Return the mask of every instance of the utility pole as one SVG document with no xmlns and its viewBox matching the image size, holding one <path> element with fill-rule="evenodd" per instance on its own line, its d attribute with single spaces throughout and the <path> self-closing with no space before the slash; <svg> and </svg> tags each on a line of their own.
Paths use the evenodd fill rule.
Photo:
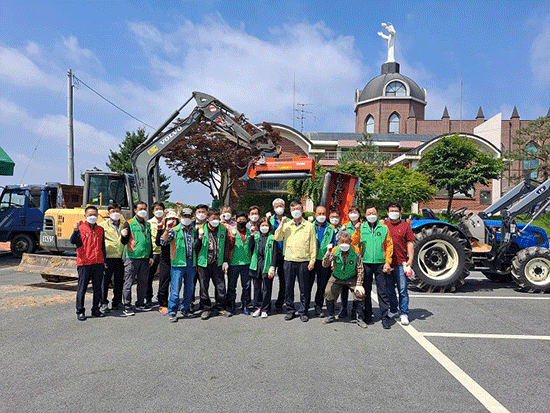
<svg viewBox="0 0 550 413">
<path fill-rule="evenodd" d="M 67 85 L 68 89 L 67 98 L 67 106 L 68 128 L 68 185 L 74 185 L 74 140 L 73 117 L 73 86 L 72 71 L 70 68 L 67 73 L 68 73 L 68 81 Z"/>
</svg>

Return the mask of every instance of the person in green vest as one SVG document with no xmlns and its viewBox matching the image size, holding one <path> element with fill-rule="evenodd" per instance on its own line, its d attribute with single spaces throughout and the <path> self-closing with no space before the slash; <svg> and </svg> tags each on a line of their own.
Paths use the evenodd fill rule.
<svg viewBox="0 0 550 413">
<path fill-rule="evenodd" d="M 250 315 L 248 307 L 251 301 L 251 283 L 249 269 L 251 257 L 248 245 L 248 239 L 251 235 L 250 231 L 247 227 L 247 216 L 245 212 L 237 212 L 236 219 L 237 226 L 229 232 L 229 255 L 230 259 L 228 273 L 228 309 L 234 316 L 236 313 L 236 289 L 238 280 L 240 275 L 242 289 L 241 296 L 242 310 L 245 315 Z"/>
<path fill-rule="evenodd" d="M 323 267 L 332 269 L 332 274 L 329 279 L 325 289 L 325 297 L 327 301 L 327 311 L 328 315 L 324 322 L 326 325 L 335 321 L 335 303 L 342 288 L 351 290 L 354 295 L 354 300 L 358 305 L 358 317 L 352 321 L 356 322 L 361 328 L 367 328 L 367 325 L 363 318 L 363 307 L 360 301 L 364 298 L 365 292 L 363 285 L 363 280 L 364 270 L 359 249 L 351 244 L 352 235 L 345 231 L 340 233 L 337 246 L 333 248 L 332 243 L 328 245 L 322 261 Z"/>
<path fill-rule="evenodd" d="M 357 223 L 361 222 L 361 212 L 359 208 L 355 203 L 349 207 L 348 212 L 348 222 L 341 226 L 341 231 L 346 231 L 351 234 L 355 231 L 355 227 Z M 338 319 L 345 319 L 348 315 L 348 295 L 349 291 L 346 287 L 341 290 L 341 309 L 338 315 Z M 354 312 L 354 307 L 352 303 L 351 321 L 356 319 L 356 315 Z M 342 219 L 343 223 L 346 221 Z"/>
<path fill-rule="evenodd" d="M 254 287 L 254 302 L 255 310 L 252 317 L 267 318 L 271 308 L 271 301 L 273 282 L 276 269 L 275 265 L 279 247 L 279 243 L 274 241 L 271 224 L 268 217 L 262 217 L 258 222 L 259 231 L 254 235 L 249 237 L 249 249 L 251 254 L 250 273 Z"/>
<path fill-rule="evenodd" d="M 226 287 L 224 273 L 228 271 L 229 249 L 229 244 L 227 230 L 223 225 L 220 225 L 220 214 L 218 210 L 214 209 L 209 209 L 207 213 L 206 222 L 198 227 L 197 232 L 197 237 L 194 243 L 194 250 L 197 255 L 197 271 L 200 282 L 200 296 L 202 308 L 201 319 L 206 320 L 210 318 L 213 313 L 229 317 L 233 314 L 226 310 Z M 209 295 L 209 288 L 210 280 L 212 280 L 215 290 L 215 304 L 212 305 Z"/>
<path fill-rule="evenodd" d="M 131 316 L 135 315 L 131 303 L 131 291 L 132 285 L 137 279 L 137 299 L 135 305 L 135 309 L 139 311 L 150 311 L 152 308 L 144 302 L 146 296 L 149 268 L 152 264 L 153 258 L 152 242 L 150 224 L 146 221 L 147 215 L 147 204 L 139 200 L 134 210 L 135 216 L 124 224 L 121 234 L 121 243 L 126 246 L 124 251 L 125 257 L 124 263 L 125 273 L 125 277 L 123 289 L 123 299 L 124 307 L 123 316 Z"/>
<path fill-rule="evenodd" d="M 393 253 L 393 244 L 392 239 L 387 227 L 379 221 L 377 209 L 373 206 L 366 209 L 366 222 L 362 224 L 358 223 L 352 237 L 352 241 L 353 245 L 360 245 L 362 252 L 362 259 L 364 267 L 364 284 L 365 290 L 364 311 L 365 321 L 368 323 L 372 322 L 372 304 L 370 295 L 372 288 L 373 276 L 376 282 L 378 302 L 381 315 L 382 325 L 385 330 L 391 328 L 390 318 L 388 317 L 389 305 L 389 300 L 386 287 L 388 278 L 391 271 L 391 265 Z"/>
<path fill-rule="evenodd" d="M 325 206 L 317 206 L 315 213 L 315 227 L 317 242 L 317 252 L 316 259 L 313 270 L 310 273 L 309 285 L 310 295 L 315 281 L 317 284 L 317 290 L 315 296 L 315 306 L 314 308 L 316 317 L 324 317 L 322 310 L 324 300 L 324 294 L 326 286 L 330 276 L 330 268 L 322 267 L 322 260 L 327 250 L 327 245 L 336 243 L 336 237 L 339 221 L 339 212 L 336 210 L 331 211 L 330 218 L 327 218 L 327 212 Z M 335 224 L 328 222 L 331 218 Z"/>
</svg>

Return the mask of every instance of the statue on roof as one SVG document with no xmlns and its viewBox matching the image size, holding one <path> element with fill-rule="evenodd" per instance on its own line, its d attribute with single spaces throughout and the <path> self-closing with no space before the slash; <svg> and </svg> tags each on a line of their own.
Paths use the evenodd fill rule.
<svg viewBox="0 0 550 413">
<path fill-rule="evenodd" d="M 382 23 L 381 26 L 388 32 L 388 36 L 381 31 L 376 33 L 383 39 L 387 41 L 388 47 L 388 57 L 386 63 L 391 62 L 395 62 L 395 43 L 396 31 L 391 23 Z"/>
</svg>

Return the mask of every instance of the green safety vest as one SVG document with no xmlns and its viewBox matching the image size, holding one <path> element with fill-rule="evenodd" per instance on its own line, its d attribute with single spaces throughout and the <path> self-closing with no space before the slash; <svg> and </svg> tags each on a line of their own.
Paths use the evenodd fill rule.
<svg viewBox="0 0 550 413">
<path fill-rule="evenodd" d="M 378 220 L 373 230 L 368 222 L 363 223 L 360 228 L 360 231 L 363 254 L 362 258 L 364 263 L 377 264 L 386 262 L 383 249 L 383 244 L 386 238 L 388 230 L 386 226 L 382 225 Z"/>
<path fill-rule="evenodd" d="M 174 238 L 173 238 L 170 246 L 171 258 L 171 267 L 187 267 L 187 252 L 186 248 L 185 235 L 183 229 L 182 224 L 180 224 L 175 227 L 174 232 Z M 193 257 L 193 266 L 196 266 L 196 255 L 193 251 L 192 255 Z M 194 228 L 192 228 L 192 239 L 195 239 L 196 232 Z"/>
<path fill-rule="evenodd" d="M 249 248 L 247 242 L 250 235 L 250 231 L 247 227 L 245 234 L 245 239 L 244 244 L 242 238 L 241 234 L 237 229 L 237 234 L 235 238 L 235 244 L 233 249 L 232 256 L 230 261 L 230 265 L 250 265 L 251 260 Z"/>
<path fill-rule="evenodd" d="M 320 245 L 318 245 L 316 259 L 318 260 L 322 260 L 326 252 L 328 244 L 332 243 L 334 237 L 334 233 L 335 229 L 332 225 L 327 223 L 327 225 L 322 239 Z M 315 224 L 316 234 L 318 230 L 318 225 Z"/>
<path fill-rule="evenodd" d="M 151 232 L 149 223 L 144 220 L 145 228 L 145 234 L 143 231 L 141 226 L 136 217 L 135 217 L 130 220 L 129 225 L 131 234 L 130 235 L 130 239 L 126 247 L 125 253 L 127 258 L 136 259 L 149 258 L 151 251 Z"/>
<path fill-rule="evenodd" d="M 207 222 L 201 226 L 204 230 L 204 235 L 202 241 L 202 246 L 198 256 L 197 265 L 201 267 L 207 267 L 208 243 L 208 227 Z M 218 264 L 220 267 L 223 263 L 224 257 L 225 245 L 227 234 L 227 230 L 224 226 L 220 224 L 217 228 L 218 244 Z"/>
<path fill-rule="evenodd" d="M 350 250 L 348 252 L 346 261 L 344 262 L 341 250 L 338 247 L 336 253 L 334 253 L 334 263 L 333 274 L 335 278 L 342 280 L 347 280 L 356 276 L 356 263 L 358 258 L 358 254 L 357 254 L 352 246 L 350 246 Z"/>
<path fill-rule="evenodd" d="M 264 254 L 265 259 L 264 260 L 264 266 L 262 272 L 263 275 L 268 272 L 270 267 L 272 263 L 272 252 L 274 245 L 275 241 L 272 234 L 269 234 L 265 247 Z M 255 234 L 254 238 L 255 242 L 255 245 L 253 253 L 250 264 L 250 270 L 255 271 L 257 270 L 258 258 L 258 250 L 259 240 L 260 234 Z"/>
</svg>

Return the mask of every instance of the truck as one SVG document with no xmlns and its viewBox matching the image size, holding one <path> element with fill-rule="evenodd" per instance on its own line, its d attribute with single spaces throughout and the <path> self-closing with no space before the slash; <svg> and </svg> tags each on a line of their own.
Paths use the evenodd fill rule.
<svg viewBox="0 0 550 413">
<path fill-rule="evenodd" d="M 5 186 L 0 197 L 0 242 L 10 242 L 11 251 L 14 256 L 20 257 L 25 253 L 33 253 L 39 246 L 39 234 L 43 227 L 45 211 L 56 206 L 71 207 L 81 204 L 82 196 L 78 195 L 80 187 L 65 185 L 55 182 L 42 185 L 38 184 L 12 185 Z"/>
</svg>

